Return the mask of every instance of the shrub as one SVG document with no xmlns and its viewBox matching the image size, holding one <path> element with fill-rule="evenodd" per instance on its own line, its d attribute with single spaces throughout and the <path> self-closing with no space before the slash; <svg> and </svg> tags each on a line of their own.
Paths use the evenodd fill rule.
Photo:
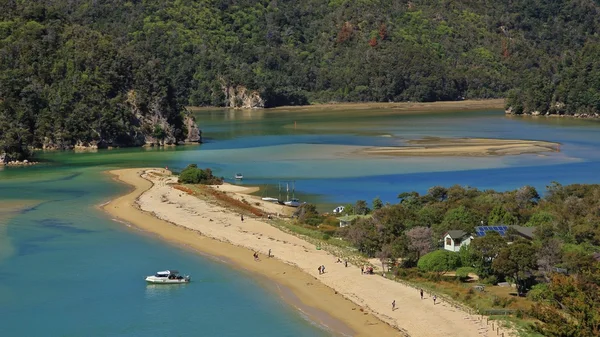
<svg viewBox="0 0 600 337">
<path fill-rule="evenodd" d="M 496 285 L 498 284 L 498 280 L 496 276 L 492 275 L 483 279 L 482 280 L 483 283 L 487 284 Z"/>
<path fill-rule="evenodd" d="M 432 252 L 425 255 L 418 260 L 417 266 L 420 270 L 425 271 L 437 273 L 439 275 L 443 274 L 449 271 L 457 268 L 460 264 L 460 260 L 458 254 L 449 251 L 443 250 L 438 250 L 433 252 Z"/>
<path fill-rule="evenodd" d="M 468 279 L 469 278 L 468 274 L 470 273 L 474 273 L 475 271 L 475 269 L 471 267 L 461 267 L 456 270 L 456 276 L 462 281 L 464 281 Z"/>
<path fill-rule="evenodd" d="M 212 174 L 212 169 L 208 168 L 204 170 L 198 168 L 196 164 L 190 164 L 183 170 L 181 172 L 179 176 L 178 182 L 182 183 L 191 184 L 206 184 L 215 185 L 223 183 L 223 179 L 216 177 Z"/>
</svg>

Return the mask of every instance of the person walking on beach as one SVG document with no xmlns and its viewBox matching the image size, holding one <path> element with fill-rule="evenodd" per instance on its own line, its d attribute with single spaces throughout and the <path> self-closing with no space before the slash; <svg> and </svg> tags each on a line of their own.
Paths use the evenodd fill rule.
<svg viewBox="0 0 600 337">
<path fill-rule="evenodd" d="M 424 295 L 423 289 L 420 289 L 420 293 L 421 301 L 423 298 L 423 293 Z"/>
<path fill-rule="evenodd" d="M 321 271 L 324 275 L 325 271 L 325 267 L 323 264 L 321 267 Z"/>
<path fill-rule="evenodd" d="M 241 216 L 241 220 L 243 223 L 244 220 L 243 213 Z"/>
<path fill-rule="evenodd" d="M 323 267 L 319 266 L 318 269 L 319 275 L 323 274 L 322 273 L 322 269 L 321 268 Z"/>
<path fill-rule="evenodd" d="M 436 305 L 437 296 L 435 295 L 434 294 L 433 299 L 434 305 Z"/>
<path fill-rule="evenodd" d="M 395 300 L 393 300 L 392 305 L 392 311 L 396 310 L 395 309 L 395 307 L 396 303 Z"/>
<path fill-rule="evenodd" d="M 364 274 L 364 268 L 365 267 L 361 266 L 361 274 Z"/>
<path fill-rule="evenodd" d="M 269 259 L 271 256 L 271 249 L 269 249 L 268 254 Z"/>
<path fill-rule="evenodd" d="M 345 260 L 345 267 L 348 267 L 348 260 Z"/>
</svg>

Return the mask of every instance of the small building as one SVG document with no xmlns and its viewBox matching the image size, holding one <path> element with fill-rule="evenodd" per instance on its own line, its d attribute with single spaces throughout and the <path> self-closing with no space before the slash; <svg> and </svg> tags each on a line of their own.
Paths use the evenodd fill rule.
<svg viewBox="0 0 600 337">
<path fill-rule="evenodd" d="M 450 230 L 444 234 L 443 239 L 444 245 L 444 249 L 449 251 L 458 252 L 462 246 L 468 246 L 473 238 L 472 235 L 462 230 Z"/>
<path fill-rule="evenodd" d="M 369 215 L 348 215 L 341 217 L 336 218 L 339 220 L 339 227 L 345 227 L 349 225 L 354 221 L 359 218 L 369 218 L 371 217 L 370 213 Z"/>
</svg>

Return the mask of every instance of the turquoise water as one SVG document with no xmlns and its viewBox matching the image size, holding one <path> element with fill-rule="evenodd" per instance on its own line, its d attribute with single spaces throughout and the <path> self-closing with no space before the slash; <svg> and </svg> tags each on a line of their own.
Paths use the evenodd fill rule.
<svg viewBox="0 0 600 337">
<path fill-rule="evenodd" d="M 244 273 L 217 262 L 163 242 L 113 221 L 95 209 L 95 205 L 123 191 L 122 187 L 101 176 L 98 169 L 57 168 L 38 169 L 37 178 L 2 181 L 0 192 L 2 198 L 13 196 L 23 199 L 36 200 L 35 205 L 25 209 L 8 221 L 0 220 L 0 287 L 0 325 L 4 336 L 126 336 L 159 335 L 190 336 L 245 336 L 249 331 L 258 336 L 327 336 L 325 331 L 313 325 L 271 292 L 264 284 Z M 142 278 L 160 269 L 175 268 L 193 276 L 193 283 L 187 285 L 161 286 L 146 285 Z"/>
<path fill-rule="evenodd" d="M 324 211 L 336 204 L 377 197 L 393 203 L 400 192 L 412 190 L 424 192 L 431 186 L 456 184 L 504 190 L 531 184 L 541 191 L 553 180 L 563 183 L 600 183 L 599 124 L 594 121 L 506 118 L 501 111 L 461 112 L 447 114 L 391 116 L 381 109 L 376 111 L 321 112 L 207 111 L 196 115 L 206 139 L 206 144 L 170 149 L 126 149 L 77 154 L 67 152 L 41 154 L 46 163 L 33 167 L 0 169 L 0 203 L 17 202 L 28 205 L 15 214 L 0 214 L 0 327 L 3 335 L 42 336 L 134 336 L 153 334 L 170 334 L 180 336 L 325 336 L 329 333 L 305 319 L 258 280 L 243 272 L 140 233 L 109 218 L 94 207 L 126 190 L 100 172 L 117 167 L 167 166 L 178 170 L 191 162 L 211 169 L 228 179 L 240 171 L 246 177 L 241 184 L 264 185 L 269 195 L 277 194 L 277 182 L 294 179 L 297 195 L 303 200 L 318 203 Z M 424 136 L 534 139 L 561 142 L 560 151 L 542 156 L 532 155 L 480 158 L 377 158 L 363 159 L 337 155 L 330 145 L 395 145 Z M 193 276 L 193 284 L 173 287 L 149 287 L 143 281 L 144 275 L 173 267 Z"/>
</svg>

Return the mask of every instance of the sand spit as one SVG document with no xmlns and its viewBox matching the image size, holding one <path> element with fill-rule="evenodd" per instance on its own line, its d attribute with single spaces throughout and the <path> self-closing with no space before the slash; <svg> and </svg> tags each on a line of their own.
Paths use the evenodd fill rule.
<svg viewBox="0 0 600 337">
<path fill-rule="evenodd" d="M 434 137 L 407 141 L 408 146 L 388 147 L 370 147 L 359 150 L 357 154 L 396 156 L 497 156 L 541 153 L 556 152 L 560 151 L 560 144 L 552 142 L 528 140 L 495 139 L 475 138 L 435 138 Z"/>
<path fill-rule="evenodd" d="M 289 288 L 303 304 L 328 313 L 334 319 L 345 323 L 353 332 L 354 336 L 389 336 L 408 335 L 414 337 L 440 337 L 455 336 L 476 337 L 496 335 L 480 316 L 471 315 L 446 302 L 434 305 L 429 295 L 422 301 L 417 290 L 376 275 L 361 275 L 359 266 L 350 265 L 346 267 L 341 263 L 336 263 L 336 257 L 297 237 L 271 226 L 265 218 L 246 216 L 242 221 L 239 213 L 221 206 L 212 200 L 191 195 L 173 187 L 173 183 L 176 179 L 165 174 L 164 170 L 127 169 L 110 171 L 118 180 L 133 186 L 133 191 L 112 201 L 102 208 L 115 217 L 163 238 L 215 256 L 222 256 L 238 266 L 264 276 Z M 327 268 L 321 276 L 316 269 L 322 264 Z M 260 253 L 260 260 L 255 262 L 252 257 L 253 252 Z M 233 190 L 225 184 L 218 189 Z M 269 259 L 266 255 L 270 249 L 274 257 Z M 397 309 L 392 310 L 391 302 L 395 300 Z M 249 197 L 239 194 L 240 199 Z"/>
</svg>

